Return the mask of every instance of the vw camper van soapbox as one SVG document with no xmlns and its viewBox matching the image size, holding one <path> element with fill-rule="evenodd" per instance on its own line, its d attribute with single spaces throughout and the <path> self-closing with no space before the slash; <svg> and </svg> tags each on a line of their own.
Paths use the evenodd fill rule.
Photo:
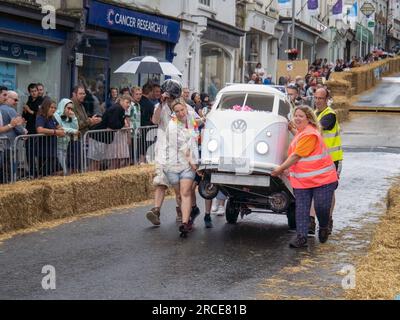
<svg viewBox="0 0 400 320">
<path fill-rule="evenodd" d="M 239 215 L 243 216 L 255 212 L 287 214 L 290 229 L 295 227 L 295 210 L 293 191 L 286 176 L 271 177 L 269 173 L 286 159 L 289 142 L 288 120 L 292 111 L 288 96 L 281 89 L 270 86 L 255 84 L 234 84 L 226 87 L 219 92 L 207 118 L 202 134 L 202 146 L 199 170 L 202 175 L 202 180 L 199 185 L 199 194 L 206 199 L 214 199 L 219 190 L 229 198 L 226 207 L 226 218 L 228 223 L 236 223 Z"/>
</svg>

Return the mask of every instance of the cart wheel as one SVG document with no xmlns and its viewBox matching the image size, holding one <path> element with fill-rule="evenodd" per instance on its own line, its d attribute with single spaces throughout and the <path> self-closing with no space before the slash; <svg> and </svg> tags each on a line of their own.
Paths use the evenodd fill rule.
<svg viewBox="0 0 400 320">
<path fill-rule="evenodd" d="M 239 206 L 233 202 L 233 199 L 229 199 L 226 206 L 226 211 L 225 213 L 227 222 L 230 224 L 236 224 L 238 218 L 239 212 Z"/>
<path fill-rule="evenodd" d="M 290 200 L 286 193 L 284 192 L 277 192 L 272 194 L 269 198 L 269 202 L 271 207 L 274 212 L 278 213 L 282 213 L 288 210 L 289 204 L 290 204 Z"/>
<path fill-rule="evenodd" d="M 295 204 L 293 201 L 289 206 L 287 213 L 288 225 L 290 229 L 296 229 L 296 223 L 295 208 Z"/>
<path fill-rule="evenodd" d="M 199 184 L 198 189 L 199 193 L 203 198 L 207 200 L 211 200 L 215 198 L 217 195 L 219 190 L 217 186 L 212 184 L 209 179 L 202 179 Z"/>
</svg>

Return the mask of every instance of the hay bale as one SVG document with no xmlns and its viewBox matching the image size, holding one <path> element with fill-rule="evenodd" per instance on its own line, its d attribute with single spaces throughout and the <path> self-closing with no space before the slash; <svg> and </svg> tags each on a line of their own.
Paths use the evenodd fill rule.
<svg viewBox="0 0 400 320">
<path fill-rule="evenodd" d="M 111 205 L 113 205 L 112 194 L 116 191 L 108 188 L 110 176 L 104 178 L 104 174 L 99 174 L 99 177 L 92 174 L 87 174 L 80 177 L 72 181 L 72 185 L 74 193 L 75 201 L 77 205 L 76 210 L 77 210 L 77 214 L 81 214 L 107 208 Z"/>
<path fill-rule="evenodd" d="M 350 107 L 349 100 L 346 96 L 334 96 L 333 101 L 332 107 L 335 111 L 338 121 L 341 122 L 348 120 L 349 116 L 349 111 Z"/>
<path fill-rule="evenodd" d="M 351 299 L 382 299 L 393 300 L 395 296 L 400 293 L 400 181 L 396 181 L 388 191 L 387 202 L 387 212 L 382 218 L 375 232 L 368 254 L 358 263 L 356 271 L 356 289 L 346 292 L 346 298 Z"/>
<path fill-rule="evenodd" d="M 0 234 L 14 230 L 28 227 L 36 223 L 42 222 L 46 220 L 46 216 L 43 209 L 44 205 L 43 192 L 44 187 L 39 185 L 30 185 L 22 183 L 19 183 L 17 189 L 15 185 L 10 187 L 8 190 L 1 190 L 0 195 Z"/>
<path fill-rule="evenodd" d="M 118 170 L 114 170 L 103 172 L 90 173 L 82 175 L 72 183 L 75 196 L 75 201 L 77 205 L 77 214 L 90 212 L 121 205 L 124 205 L 149 199 L 149 182 L 153 180 L 149 178 L 154 173 L 154 167 L 150 165 L 149 166 L 131 167 Z"/>
<path fill-rule="evenodd" d="M 349 93 L 351 88 L 351 84 L 349 81 L 343 80 L 329 80 L 327 83 L 328 88 L 331 92 L 332 96 L 348 96 Z"/>
<path fill-rule="evenodd" d="M 349 98 L 354 95 L 360 94 L 374 87 L 378 82 L 375 77 L 374 70 L 380 67 L 389 66 L 388 71 L 382 75 L 386 75 L 400 71 L 400 57 L 389 59 L 387 59 L 351 69 L 351 71 L 341 72 L 335 72 L 331 74 L 330 79 L 327 83 L 328 87 L 334 96 L 345 96 Z"/>
<path fill-rule="evenodd" d="M 93 172 L 65 177 L 50 177 L 38 180 L 19 182 L 12 185 L 0 185 L 0 233 L 7 232 L 31 226 L 38 223 L 80 214 L 84 214 L 117 206 L 131 204 L 153 198 L 154 193 L 152 184 L 154 173 L 154 166 L 149 165 L 99 172 Z"/>
<path fill-rule="evenodd" d="M 335 110 L 339 123 L 341 123 L 348 120 L 349 118 L 349 111 L 346 107 L 346 109 L 337 109 Z"/>
<path fill-rule="evenodd" d="M 43 193 L 44 202 L 43 209 L 44 210 L 43 214 L 47 214 L 47 220 L 52 220 L 72 216 L 76 214 L 76 204 L 73 190 L 70 177 L 56 177 L 52 179 L 44 181 L 43 186 L 44 186 Z"/>
</svg>

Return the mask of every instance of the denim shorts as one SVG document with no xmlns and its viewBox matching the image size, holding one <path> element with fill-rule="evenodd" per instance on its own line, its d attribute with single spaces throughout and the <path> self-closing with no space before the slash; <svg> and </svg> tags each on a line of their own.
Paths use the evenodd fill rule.
<svg viewBox="0 0 400 320">
<path fill-rule="evenodd" d="M 196 173 L 190 168 L 188 168 L 178 173 L 174 172 L 165 171 L 165 173 L 169 182 L 171 185 L 175 185 L 179 184 L 180 180 L 186 179 L 190 180 L 194 180 Z"/>
</svg>

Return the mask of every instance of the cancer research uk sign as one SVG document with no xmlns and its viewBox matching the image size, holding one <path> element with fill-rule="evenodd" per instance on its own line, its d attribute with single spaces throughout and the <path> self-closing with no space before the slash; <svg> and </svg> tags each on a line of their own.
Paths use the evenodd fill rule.
<svg viewBox="0 0 400 320">
<path fill-rule="evenodd" d="M 88 23 L 89 24 L 127 33 L 154 38 L 168 42 L 177 43 L 179 39 L 180 24 L 175 21 L 122 8 L 94 1 L 91 1 L 89 10 Z"/>
</svg>

